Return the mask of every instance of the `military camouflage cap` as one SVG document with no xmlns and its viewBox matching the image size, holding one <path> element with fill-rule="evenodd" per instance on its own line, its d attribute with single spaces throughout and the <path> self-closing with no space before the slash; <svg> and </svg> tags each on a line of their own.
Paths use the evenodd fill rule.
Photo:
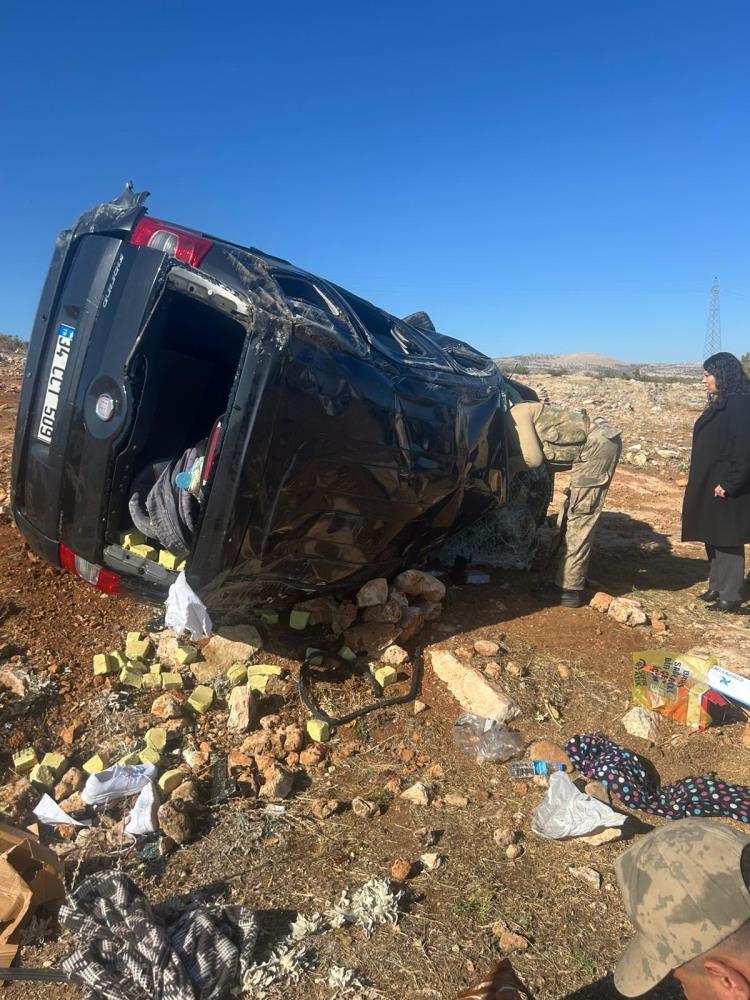
<svg viewBox="0 0 750 1000">
<path fill-rule="evenodd" d="M 617 876 L 626 911 L 637 931 L 619 961 L 614 974 L 615 986 L 625 997 L 636 997 L 652 988 L 673 970 L 717 945 L 750 919 L 750 895 L 741 872 L 742 851 L 750 844 L 750 838 L 712 819 L 687 819 L 676 821 L 647 835 L 620 856 L 616 863 Z"/>
</svg>

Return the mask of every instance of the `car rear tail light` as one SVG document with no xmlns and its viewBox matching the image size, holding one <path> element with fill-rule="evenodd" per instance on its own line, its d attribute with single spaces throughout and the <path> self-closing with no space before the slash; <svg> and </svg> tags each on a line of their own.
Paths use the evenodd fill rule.
<svg viewBox="0 0 750 1000">
<path fill-rule="evenodd" d="M 218 420 L 215 425 L 211 434 L 202 471 L 202 485 L 205 485 L 210 479 L 216 460 L 218 452 L 218 447 L 221 435 L 222 425 L 222 420 Z"/>
<path fill-rule="evenodd" d="M 147 246 L 161 251 L 193 267 L 198 267 L 201 262 L 213 245 L 213 241 L 154 218 L 142 217 L 131 233 L 131 244 L 139 246 Z"/>
<path fill-rule="evenodd" d="M 86 560 L 76 554 L 69 548 L 61 543 L 59 547 L 59 558 L 60 566 L 76 575 L 81 579 L 107 594 L 115 594 L 120 592 L 121 587 L 118 575 Z"/>
</svg>

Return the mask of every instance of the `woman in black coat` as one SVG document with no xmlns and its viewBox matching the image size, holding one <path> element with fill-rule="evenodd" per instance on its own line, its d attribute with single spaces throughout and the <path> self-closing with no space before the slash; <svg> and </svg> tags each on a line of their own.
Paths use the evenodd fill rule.
<svg viewBox="0 0 750 1000">
<path fill-rule="evenodd" d="M 707 407 L 694 425 L 690 470 L 683 504 L 682 525 L 682 541 L 701 541 L 705 543 L 710 567 L 708 590 L 700 597 L 709 603 L 709 611 L 734 612 L 741 604 L 744 579 L 744 544 L 750 541 L 750 382 L 737 358 L 727 352 L 719 352 L 704 362 L 704 384 L 709 394 Z"/>
</svg>

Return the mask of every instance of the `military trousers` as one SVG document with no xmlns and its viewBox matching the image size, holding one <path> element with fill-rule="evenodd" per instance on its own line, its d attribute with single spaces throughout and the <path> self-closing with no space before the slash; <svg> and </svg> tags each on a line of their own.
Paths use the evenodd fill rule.
<svg viewBox="0 0 750 1000">
<path fill-rule="evenodd" d="M 564 590 L 584 590 L 597 525 L 603 509 L 608 491 L 620 457 L 622 445 L 619 433 L 604 425 L 593 424 L 590 430 L 579 460 L 573 463 L 566 531 L 561 541 L 554 583 Z"/>
</svg>

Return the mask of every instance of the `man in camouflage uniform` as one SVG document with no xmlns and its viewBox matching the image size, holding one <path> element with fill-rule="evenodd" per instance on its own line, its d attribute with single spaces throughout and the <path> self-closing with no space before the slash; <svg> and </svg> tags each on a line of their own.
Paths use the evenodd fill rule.
<svg viewBox="0 0 750 1000">
<path fill-rule="evenodd" d="M 616 863 L 617 876 L 626 911 L 637 932 L 617 964 L 614 977 L 616 988 L 626 997 L 637 997 L 654 987 L 671 972 L 681 984 L 688 1000 L 749 1000 L 750 988 L 750 838 L 715 819 L 683 819 L 653 831 L 622 854 Z"/>
<path fill-rule="evenodd" d="M 568 607 L 580 607 L 591 555 L 595 531 L 621 452 L 620 432 L 601 421 L 591 422 L 587 413 L 539 402 L 520 402 L 510 407 L 506 415 L 506 426 L 510 452 L 509 469 L 512 476 L 524 468 L 537 468 L 547 462 L 551 470 L 572 469 L 566 527 L 562 534 L 554 582 L 539 590 L 538 597 Z"/>
</svg>

